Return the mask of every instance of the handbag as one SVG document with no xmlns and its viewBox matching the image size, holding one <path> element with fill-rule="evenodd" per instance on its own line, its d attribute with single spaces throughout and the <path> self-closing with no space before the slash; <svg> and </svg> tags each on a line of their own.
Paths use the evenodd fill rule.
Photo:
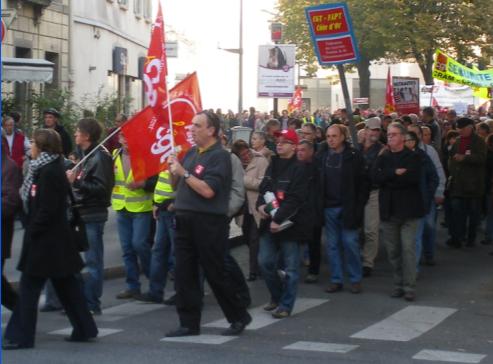
<svg viewBox="0 0 493 364">
<path fill-rule="evenodd" d="M 89 250 L 89 244 L 87 236 L 86 228 L 85 223 L 82 219 L 79 211 L 76 204 L 72 191 L 70 191 L 69 194 L 70 199 L 69 210 L 69 223 L 72 236 L 74 242 L 78 251 L 83 252 Z"/>
</svg>

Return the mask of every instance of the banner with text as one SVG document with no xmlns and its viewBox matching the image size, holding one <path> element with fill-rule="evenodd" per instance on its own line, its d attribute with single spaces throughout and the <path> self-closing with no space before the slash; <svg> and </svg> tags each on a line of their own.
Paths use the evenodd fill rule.
<svg viewBox="0 0 493 364">
<path fill-rule="evenodd" d="M 432 74 L 434 78 L 443 81 L 481 88 L 482 87 L 493 87 L 493 69 L 481 71 L 469 68 L 461 64 L 440 50 L 436 50 L 435 61 Z"/>
<path fill-rule="evenodd" d="M 320 65 L 329 65 L 358 62 L 359 58 L 357 43 L 353 30 L 351 17 L 346 3 L 336 3 L 332 4 L 326 4 L 305 8 L 305 13 L 317 57 L 319 61 Z"/>
<path fill-rule="evenodd" d="M 295 74 L 294 70 L 295 62 L 295 53 L 296 49 L 295 45 L 280 45 L 265 45 L 259 46 L 258 79 L 258 97 L 290 98 L 293 96 L 295 85 Z"/>
<path fill-rule="evenodd" d="M 402 115 L 412 113 L 419 115 L 420 110 L 419 91 L 419 78 L 404 77 L 394 76 L 392 79 L 393 91 L 395 103 L 395 108 L 398 113 Z"/>
</svg>

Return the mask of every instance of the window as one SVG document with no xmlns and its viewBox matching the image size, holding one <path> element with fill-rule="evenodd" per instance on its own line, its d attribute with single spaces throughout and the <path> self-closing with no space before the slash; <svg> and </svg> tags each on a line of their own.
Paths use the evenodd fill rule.
<svg viewBox="0 0 493 364">
<path fill-rule="evenodd" d="M 151 18 L 151 0 L 143 0 L 144 4 L 143 5 L 143 13 L 144 17 L 146 20 L 150 20 Z"/>
<path fill-rule="evenodd" d="M 125 10 L 128 9 L 128 0 L 119 0 L 117 1 L 120 6 L 120 8 L 125 9 Z"/>
<path fill-rule="evenodd" d="M 142 0 L 134 0 L 134 13 L 136 17 L 140 18 L 142 15 L 143 10 L 142 7 Z"/>
<path fill-rule="evenodd" d="M 45 52 L 45 59 L 50 62 L 54 63 L 53 70 L 53 75 L 52 82 L 50 83 L 46 83 L 44 88 L 48 91 L 49 90 L 57 90 L 59 86 L 59 55 L 58 53 L 50 52 Z"/>
</svg>

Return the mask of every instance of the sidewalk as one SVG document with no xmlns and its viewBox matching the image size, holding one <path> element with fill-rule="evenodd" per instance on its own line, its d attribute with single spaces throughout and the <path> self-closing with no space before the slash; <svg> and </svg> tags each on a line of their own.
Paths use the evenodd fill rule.
<svg viewBox="0 0 493 364">
<path fill-rule="evenodd" d="M 124 277 L 124 270 L 121 249 L 117 231 L 116 218 L 116 213 L 110 209 L 109 214 L 109 218 L 106 224 L 103 238 L 104 244 L 104 255 L 105 279 Z M 16 221 L 14 237 L 12 245 L 12 255 L 10 259 L 6 260 L 4 272 L 9 282 L 15 283 L 19 281 L 20 277 L 20 272 L 16 268 L 20 255 L 22 247 L 23 230 L 19 222 Z M 236 246 L 239 242 L 241 234 L 241 229 L 232 221 L 230 237 L 233 246 Z"/>
</svg>

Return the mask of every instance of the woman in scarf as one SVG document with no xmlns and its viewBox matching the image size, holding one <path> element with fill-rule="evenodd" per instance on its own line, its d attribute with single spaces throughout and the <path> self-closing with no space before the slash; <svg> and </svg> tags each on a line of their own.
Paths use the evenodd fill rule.
<svg viewBox="0 0 493 364">
<path fill-rule="evenodd" d="M 40 294 L 45 282 L 50 279 L 73 327 L 72 336 L 66 337 L 66 341 L 88 341 L 97 336 L 98 330 L 83 295 L 80 280 L 75 276 L 81 271 L 83 264 L 76 247 L 67 216 L 69 185 L 64 171 L 61 140 L 57 132 L 49 129 L 39 129 L 34 132 L 34 138 L 31 151 L 32 160 L 29 165 L 29 169 L 20 191 L 24 209 L 27 213 L 28 218 L 21 255 L 18 268 L 22 273 L 20 281 L 19 301 L 7 326 L 2 347 L 5 350 L 28 348 L 34 347 L 38 303 Z"/>
</svg>

